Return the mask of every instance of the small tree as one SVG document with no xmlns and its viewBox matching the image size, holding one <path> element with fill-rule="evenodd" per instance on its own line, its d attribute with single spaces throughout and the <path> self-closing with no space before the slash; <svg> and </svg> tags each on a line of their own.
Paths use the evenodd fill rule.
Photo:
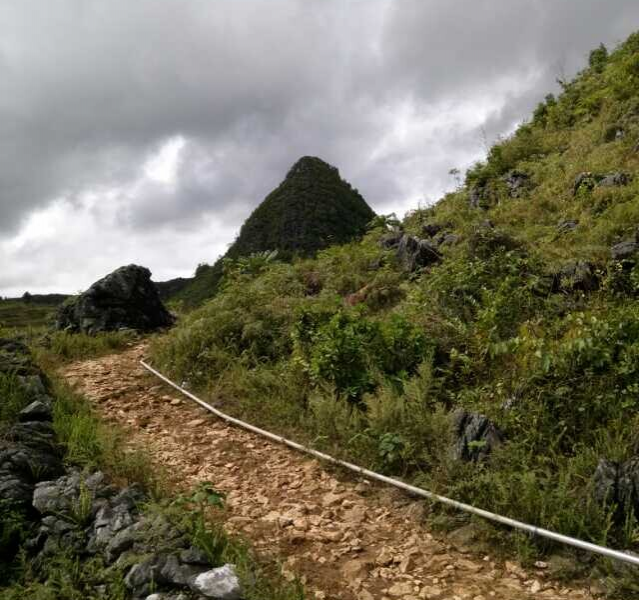
<svg viewBox="0 0 639 600">
<path fill-rule="evenodd" d="M 608 59 L 608 50 L 602 42 L 599 47 L 594 50 L 590 52 L 589 59 L 589 65 L 591 69 L 600 74 L 604 69 Z"/>
<path fill-rule="evenodd" d="M 27 291 L 23 294 L 22 298 L 23 302 L 27 303 L 27 304 L 32 302 L 32 295 Z"/>
</svg>

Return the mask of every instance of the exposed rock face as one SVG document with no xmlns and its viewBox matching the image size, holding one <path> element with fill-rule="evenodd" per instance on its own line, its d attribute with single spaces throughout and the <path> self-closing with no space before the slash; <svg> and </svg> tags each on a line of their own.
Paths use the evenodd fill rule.
<svg viewBox="0 0 639 600">
<path fill-rule="evenodd" d="M 470 188 L 469 193 L 469 204 L 471 208 L 479 209 L 482 208 L 487 208 L 487 194 L 486 187 L 483 185 L 475 184 Z"/>
<path fill-rule="evenodd" d="M 132 329 L 142 331 L 150 331 L 169 326 L 173 323 L 174 319 L 161 302 L 156 287 L 151 281 L 151 272 L 143 266 L 129 265 L 120 268 L 95 283 L 86 291 L 63 305 L 60 309 L 57 317 L 56 328 L 76 332 L 95 333 L 103 331 L 114 331 L 122 329 Z"/>
<path fill-rule="evenodd" d="M 620 464 L 606 459 L 600 460 L 593 477 L 594 483 L 594 497 L 601 505 L 616 505 L 619 518 L 624 518 L 629 511 L 634 512 L 635 516 L 639 517 L 639 456 Z"/>
<path fill-rule="evenodd" d="M 8 374 L 18 373 L 16 381 L 27 401 L 32 402 L 17 415 L 18 422 L 8 426 L 0 438 L 0 501 L 8 501 L 19 510 L 29 512 L 35 485 L 42 479 L 58 476 L 63 470 L 60 449 L 56 443 L 51 421 L 51 410 L 53 399 L 48 393 L 48 383 L 43 373 L 36 367 L 26 346 L 14 340 L 0 338 L 0 373 Z"/>
<path fill-rule="evenodd" d="M 87 476 L 78 471 L 71 471 L 57 479 L 38 484 L 33 495 L 33 506 L 42 518 L 36 534 L 27 544 L 31 551 L 36 554 L 34 564 L 39 564 L 63 547 L 71 550 L 79 556 L 101 556 L 107 565 L 129 564 L 124 581 L 134 598 L 145 598 L 153 589 L 162 591 L 160 598 L 171 598 L 170 593 L 189 590 L 209 598 L 236 600 L 241 598 L 241 588 L 233 566 L 229 564 L 214 568 L 202 551 L 190 545 L 188 537 L 174 525 L 162 513 L 144 512 L 140 509 L 148 499 L 136 485 L 118 491 L 100 471 Z"/>
<path fill-rule="evenodd" d="M 502 178 L 508 189 L 509 196 L 512 198 L 521 198 L 530 186 L 530 180 L 529 175 L 521 171 L 516 170 L 512 170 Z"/>
<path fill-rule="evenodd" d="M 622 261 L 632 259 L 639 250 L 639 243 L 634 240 L 627 240 L 611 246 L 611 258 L 617 261 Z"/>
<path fill-rule="evenodd" d="M 582 172 L 576 176 L 573 186 L 573 194 L 577 194 L 582 189 L 591 191 L 596 187 L 615 187 L 628 185 L 631 180 L 630 175 L 619 171 L 603 175 L 601 174 L 595 174 L 591 172 Z"/>
<path fill-rule="evenodd" d="M 615 172 L 609 174 L 605 176 L 599 181 L 598 185 L 601 187 L 609 187 L 624 186 L 629 184 L 631 179 L 627 173 L 621 172 Z"/>
<path fill-rule="evenodd" d="M 406 234 L 402 236 L 397 245 L 397 257 L 403 269 L 408 272 L 412 272 L 438 262 L 441 260 L 441 256 L 434 245 L 427 241 Z"/>
<path fill-rule="evenodd" d="M 454 459 L 466 461 L 477 461 L 486 459 L 493 450 L 503 442 L 503 434 L 495 424 L 486 417 L 478 413 L 473 413 L 462 410 L 458 410 L 454 416 L 454 427 L 456 439 L 453 451 Z"/>
</svg>

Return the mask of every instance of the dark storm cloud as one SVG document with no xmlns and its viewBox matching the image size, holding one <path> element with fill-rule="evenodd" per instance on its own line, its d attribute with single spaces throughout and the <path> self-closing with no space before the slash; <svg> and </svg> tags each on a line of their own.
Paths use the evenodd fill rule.
<svg viewBox="0 0 639 600">
<path fill-rule="evenodd" d="M 467 166 L 481 155 L 484 143 L 512 129 L 547 92 L 556 90 L 556 77 L 570 77 L 585 64 L 588 51 L 600 42 L 614 46 L 639 24 L 639 4 L 634 0 L 479 0 L 475 1 L 415 0 L 136 0 L 6 0 L 0 4 L 0 183 L 0 241 L 13 252 L 11 265 L 0 255 L 1 287 L 15 288 L 21 271 L 34 280 L 37 267 L 27 263 L 41 251 L 52 264 L 64 263 L 67 246 L 39 240 L 42 222 L 25 233 L 26 218 L 62 199 L 66 215 L 97 220 L 130 236 L 180 230 L 186 254 L 190 237 L 215 222 L 220 229 L 209 236 L 227 241 L 253 207 L 281 180 L 292 163 L 301 155 L 316 154 L 336 165 L 379 211 L 404 210 L 421 198 L 433 200 L 450 183 L 449 168 Z M 165 143 L 179 136 L 184 142 L 175 171 L 175 180 L 168 184 L 144 176 L 145 165 Z M 168 274 L 183 268 L 169 251 L 158 260 Z M 83 280 L 96 270 L 88 254 Z M 116 230 L 113 234 L 113 262 L 118 261 Z M 87 203 L 87 193 L 102 199 Z"/>
</svg>

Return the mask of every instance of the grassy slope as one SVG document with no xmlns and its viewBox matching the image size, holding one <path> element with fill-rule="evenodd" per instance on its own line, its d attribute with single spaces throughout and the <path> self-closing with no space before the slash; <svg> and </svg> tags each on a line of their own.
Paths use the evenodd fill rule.
<svg viewBox="0 0 639 600">
<path fill-rule="evenodd" d="M 176 377 L 220 397 L 229 409 L 278 430 L 288 432 L 387 472 L 405 475 L 436 490 L 524 520 L 601 543 L 639 550 L 637 520 L 631 515 L 620 516 L 592 500 L 592 477 L 600 457 L 623 461 L 635 454 L 639 403 L 639 269 L 610 262 L 609 245 L 632 236 L 639 223 L 639 35 L 634 35 L 609 57 L 596 50 L 589 65 L 557 98 L 548 97 L 512 137 L 494 146 L 487 161 L 470 169 L 465 186 L 433 207 L 409 214 L 403 226 L 418 235 L 426 223 L 440 223 L 461 236 L 461 242 L 446 249 L 443 262 L 418 276 L 407 277 L 378 243 L 384 228 L 373 229 L 363 241 L 321 251 L 317 259 L 277 265 L 258 276 L 237 270 L 218 296 L 187 318 L 155 347 L 155 361 Z M 494 419 L 504 431 L 508 442 L 484 464 L 461 464 L 449 458 L 451 414 L 459 407 L 480 411 Z M 552 274 L 570 260 L 588 260 L 599 279 L 598 291 L 581 292 L 564 279 L 559 293 Z M 622 170 L 635 178 L 626 186 L 572 190 L 576 175 L 586 170 L 598 175 Z M 530 174 L 530 188 L 519 198 L 510 198 L 502 177 L 513 168 Z M 574 232 L 559 234 L 556 223 L 570 218 L 580 221 Z M 353 308 L 343 299 L 366 286 L 365 301 Z M 482 210 L 468 206 L 472 188 L 483 190 Z M 480 227 L 487 218 L 495 224 L 495 231 Z"/>
<path fill-rule="evenodd" d="M 55 315 L 56 305 L 47 305 L 31 303 L 27 303 L 17 300 L 0 301 L 0 328 L 23 328 L 28 326 L 35 327 L 44 326 L 49 324 Z"/>
</svg>

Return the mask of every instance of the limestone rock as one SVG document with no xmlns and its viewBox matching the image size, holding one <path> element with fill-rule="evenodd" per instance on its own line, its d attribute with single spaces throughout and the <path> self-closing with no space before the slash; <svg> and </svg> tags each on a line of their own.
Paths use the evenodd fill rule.
<svg viewBox="0 0 639 600">
<path fill-rule="evenodd" d="M 412 272 L 438 262 L 441 260 L 441 256 L 433 244 L 427 241 L 405 234 L 400 240 L 397 247 L 397 257 L 400 264 L 405 271 Z"/>
<path fill-rule="evenodd" d="M 516 170 L 512 170 L 503 177 L 502 179 L 505 183 L 508 189 L 509 196 L 512 198 L 521 198 L 530 186 L 530 180 L 529 175 L 521 171 Z"/>
<path fill-rule="evenodd" d="M 240 583 L 233 565 L 227 564 L 221 567 L 212 569 L 196 576 L 189 583 L 191 589 L 207 597 L 222 600 L 240 600 L 242 596 Z"/>
<path fill-rule="evenodd" d="M 59 309 L 55 328 L 75 332 L 93 333 L 129 329 L 141 331 L 150 331 L 169 326 L 173 323 L 174 319 L 164 306 L 152 281 L 150 270 L 133 264 L 120 268 L 95 283 L 85 292 L 67 302 Z"/>
<path fill-rule="evenodd" d="M 484 460 L 497 447 L 503 442 L 503 434 L 496 425 L 485 416 L 478 413 L 472 413 L 460 409 L 454 416 L 454 422 L 456 441 L 453 450 L 453 455 L 457 460 L 470 461 Z"/>
</svg>

